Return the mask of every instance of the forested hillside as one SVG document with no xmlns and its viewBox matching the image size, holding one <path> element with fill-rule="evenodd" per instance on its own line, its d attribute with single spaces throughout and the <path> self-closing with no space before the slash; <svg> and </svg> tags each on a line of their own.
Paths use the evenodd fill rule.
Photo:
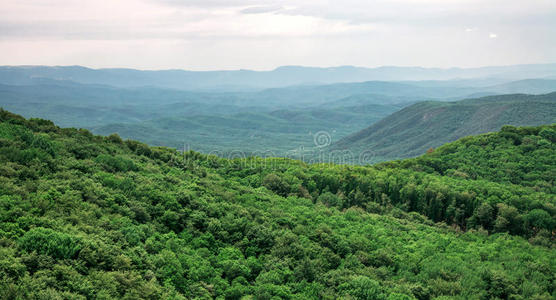
<svg viewBox="0 0 556 300">
<path fill-rule="evenodd" d="M 172 149 L 151 147 L 113 135 L 106 137 L 96 136 L 85 130 L 61 129 L 49 121 L 23 118 L 2 110 L 0 116 L 0 299 L 117 299 L 309 299 L 552 299 L 555 295 L 556 254 L 554 240 L 556 205 L 554 185 L 556 125 L 524 128 L 505 127 L 501 132 L 463 139 L 417 159 L 382 164 L 374 167 L 327 165 L 310 165 L 287 159 L 251 159 L 229 160 L 194 152 L 180 153 Z"/>
<path fill-rule="evenodd" d="M 552 123 L 556 122 L 556 93 L 540 95 L 528 95 L 520 94 L 491 96 L 474 99 L 469 99 L 453 102 L 442 102 L 432 101 L 420 102 L 407 107 L 356 133 L 348 136 L 332 145 L 332 150 L 348 149 L 355 152 L 362 151 L 371 151 L 381 160 L 412 157 L 425 153 L 428 149 L 437 147 L 465 136 L 495 131 L 500 129 L 503 125 L 526 126 L 533 126 Z"/>
</svg>

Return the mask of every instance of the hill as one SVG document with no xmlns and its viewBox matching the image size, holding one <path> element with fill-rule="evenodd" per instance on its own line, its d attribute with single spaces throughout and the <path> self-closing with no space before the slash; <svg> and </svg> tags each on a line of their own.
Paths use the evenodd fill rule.
<svg viewBox="0 0 556 300">
<path fill-rule="evenodd" d="M 447 144 L 416 158 L 383 163 L 385 166 L 408 169 L 444 176 L 455 176 L 474 180 L 482 179 L 494 182 L 507 183 L 533 187 L 540 190 L 544 189 L 552 194 L 556 194 L 554 187 L 556 176 L 556 154 L 545 147 L 556 141 L 556 133 L 552 130 L 555 126 L 543 128 L 539 131 L 529 131 L 537 129 L 527 128 L 517 128 L 513 126 L 504 125 L 499 133 L 474 136 L 469 136 Z"/>
<path fill-rule="evenodd" d="M 371 151 L 379 158 L 383 160 L 416 156 L 424 153 L 427 149 L 436 147 L 464 136 L 483 133 L 497 130 L 504 125 L 526 126 L 543 124 L 556 122 L 556 93 L 541 95 L 525 95 L 519 94 L 494 96 L 450 102 L 436 102 L 432 101 L 422 102 L 406 107 L 361 131 L 346 137 L 331 146 L 332 150 L 348 149 L 352 151 Z"/>
<path fill-rule="evenodd" d="M 535 94 L 542 94 L 554 92 L 556 91 L 556 80 L 552 79 L 524 79 L 491 86 L 486 88 L 485 91 L 490 92 L 501 94 L 512 94 L 516 93 Z"/>
<path fill-rule="evenodd" d="M 268 71 L 237 70 L 223 71 L 205 71 L 163 70 L 155 71 L 128 69 L 94 69 L 78 66 L 0 66 L 0 82 L 15 85 L 27 85 L 37 79 L 67 80 L 85 84 L 101 84 L 127 88 L 147 86 L 186 90 L 205 89 L 228 90 L 243 90 L 268 88 L 307 84 L 319 85 L 343 82 L 358 82 L 379 80 L 394 81 L 417 80 L 446 80 L 466 78 L 501 78 L 507 81 L 531 78 L 543 78 L 556 76 L 556 68 L 554 64 L 500 66 L 464 69 L 460 68 L 441 69 L 437 68 L 405 67 L 390 67 L 368 68 L 345 66 L 325 68 L 294 66 L 284 66 Z"/>
<path fill-rule="evenodd" d="M 553 249 L 556 212 L 553 175 L 556 149 L 556 125 L 519 128 L 506 127 L 502 132 L 467 138 L 416 160 L 371 166 L 309 165 L 294 160 L 249 158 L 230 160 L 192 152 L 181 153 L 169 148 L 152 147 L 114 135 L 107 137 L 95 136 L 86 130 L 58 128 L 51 121 L 22 118 L 0 109 L 0 299 L 38 298 L 106 299 L 121 298 L 146 299 L 272 299 L 428 299 L 443 298 L 472 299 L 509 298 L 550 299 L 555 294 L 556 253 Z M 523 172 L 523 181 L 493 176 L 509 167 L 510 163 Z M 468 176 L 460 174 L 470 167 L 477 172 Z M 443 165 L 429 165 L 441 158 Z M 476 148 L 485 150 L 490 156 L 483 155 Z"/>
</svg>

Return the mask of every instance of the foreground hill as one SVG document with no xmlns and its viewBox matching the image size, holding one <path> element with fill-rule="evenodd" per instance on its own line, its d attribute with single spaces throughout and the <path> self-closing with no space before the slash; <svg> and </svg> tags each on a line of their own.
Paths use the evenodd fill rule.
<svg viewBox="0 0 556 300">
<path fill-rule="evenodd" d="M 475 99 L 470 99 L 453 102 L 435 102 L 431 101 L 418 103 L 407 107 L 391 115 L 361 131 L 346 137 L 331 146 L 334 150 L 347 149 L 354 151 L 371 151 L 380 158 L 387 159 L 416 156 L 424 153 L 427 149 L 436 147 L 464 136 L 494 131 L 505 125 L 526 126 L 537 125 L 556 122 L 556 93 L 541 95 L 525 95 L 521 94 L 492 96 Z"/>
<path fill-rule="evenodd" d="M 212 299 L 429 299 L 552 299 L 555 295 L 556 253 L 553 247 L 556 215 L 553 172 L 555 168 L 556 126 L 519 128 L 506 127 L 503 132 L 468 138 L 422 158 L 369 167 L 329 165 L 310 165 L 286 159 L 251 159 L 229 160 L 193 152 L 181 153 L 171 149 L 150 147 L 134 141 L 122 141 L 116 134 L 108 137 L 95 136 L 86 130 L 62 129 L 45 120 L 23 118 L 0 109 L 0 299 Z M 512 166 L 522 169 L 524 181 L 494 177 L 491 172 Z M 460 174 L 472 166 L 477 170 L 471 177 Z M 486 150 L 491 156 L 477 155 L 477 148 Z M 441 154 L 443 165 L 433 166 Z"/>
</svg>

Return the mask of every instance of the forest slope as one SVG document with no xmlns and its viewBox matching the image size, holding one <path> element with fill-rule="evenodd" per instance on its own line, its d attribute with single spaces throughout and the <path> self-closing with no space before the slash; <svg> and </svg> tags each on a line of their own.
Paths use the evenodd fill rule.
<svg viewBox="0 0 556 300">
<path fill-rule="evenodd" d="M 554 162 L 540 158 L 540 154 L 554 157 L 556 126 L 514 128 L 466 140 L 465 145 L 476 139 L 480 148 L 502 143 L 501 151 L 513 153 L 515 162 L 529 163 L 526 182 L 505 182 L 479 173 L 473 178 L 440 172 L 425 168 L 426 162 L 411 161 L 406 169 L 397 162 L 370 167 L 330 165 L 309 165 L 293 160 L 256 158 L 229 160 L 194 152 L 180 153 L 172 149 L 151 147 L 113 135 L 107 137 L 95 136 L 86 130 L 61 129 L 49 121 L 23 118 L 0 109 L 0 298 L 145 299 L 241 299 L 335 299 L 339 297 L 357 299 L 471 299 L 508 298 L 549 299 L 555 296 L 556 253 L 554 247 L 555 214 L 554 183 L 542 170 L 554 170 Z M 482 171 L 494 170 L 503 156 L 493 155 L 492 164 L 477 164 Z M 456 147 L 452 152 L 466 158 L 467 147 Z M 447 157 L 447 164 L 458 163 L 464 168 L 469 162 Z"/>
<path fill-rule="evenodd" d="M 475 99 L 469 99 L 453 102 L 421 102 L 407 107 L 391 115 L 361 131 L 346 137 L 331 146 L 333 150 L 348 149 L 355 152 L 360 151 L 371 151 L 382 160 L 415 156 L 422 154 L 429 148 L 434 148 L 462 137 L 477 134 L 499 130 L 503 125 L 526 126 L 532 126 L 556 122 L 556 93 L 540 95 L 525 95 L 521 94 L 492 96 Z"/>
</svg>

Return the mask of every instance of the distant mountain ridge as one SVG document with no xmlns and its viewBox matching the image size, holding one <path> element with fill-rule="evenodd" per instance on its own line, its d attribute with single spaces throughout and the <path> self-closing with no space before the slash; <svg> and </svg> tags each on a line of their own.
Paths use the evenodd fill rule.
<svg viewBox="0 0 556 300">
<path fill-rule="evenodd" d="M 423 154 L 428 148 L 434 148 L 462 137 L 499 130 L 503 125 L 528 126 L 556 123 L 556 93 L 537 95 L 511 94 L 494 96 L 450 102 L 425 101 L 406 107 L 395 113 L 356 133 L 343 138 L 331 146 L 332 150 L 370 151 L 382 160 L 411 157 Z"/>
<path fill-rule="evenodd" d="M 368 68 L 349 66 L 322 68 L 317 67 L 285 66 L 269 71 L 238 70 L 218 71 L 159 70 L 155 71 L 118 68 L 95 69 L 79 66 L 0 66 L 0 83 L 21 85 L 30 84 L 35 78 L 46 78 L 58 80 L 66 80 L 89 84 L 104 84 L 122 87 L 154 86 L 163 88 L 182 89 L 228 89 L 265 88 L 309 84 L 326 84 L 344 82 L 356 82 L 380 80 L 385 81 L 430 80 L 445 80 L 495 77 L 510 80 L 516 80 L 530 78 L 556 78 L 556 64 L 538 64 L 532 65 L 499 66 L 475 68 L 451 68 L 447 69 L 414 67 L 397 67 L 389 66 L 374 68 Z"/>
</svg>

